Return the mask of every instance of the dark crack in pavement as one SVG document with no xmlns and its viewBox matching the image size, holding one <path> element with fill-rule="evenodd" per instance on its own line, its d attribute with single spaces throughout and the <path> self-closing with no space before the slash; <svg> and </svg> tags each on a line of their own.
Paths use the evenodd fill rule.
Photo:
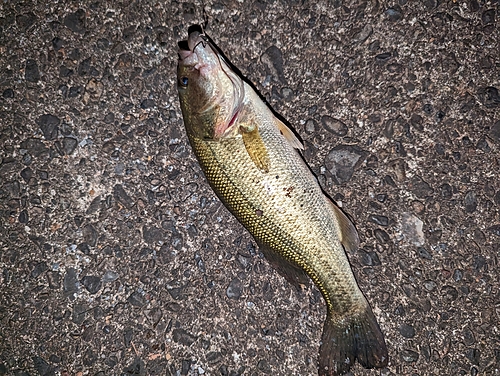
<svg viewBox="0 0 500 376">
<path fill-rule="evenodd" d="M 353 367 L 354 375 L 500 375 L 500 42 L 499 0 L 471 0 L 237 1 L 37 1 L 2 1 L 0 11 L 0 375 L 316 375 L 318 345 L 326 309 L 320 294 L 312 285 L 299 293 L 269 266 L 251 238 L 215 197 L 207 184 L 186 140 L 176 90 L 176 42 L 185 37 L 188 25 L 207 21 L 207 32 L 278 113 L 291 122 L 306 144 L 304 155 L 323 187 L 353 217 L 362 239 L 361 248 L 349 257 L 360 285 L 371 304 L 386 338 L 390 354 L 390 366 L 379 371 Z"/>
</svg>

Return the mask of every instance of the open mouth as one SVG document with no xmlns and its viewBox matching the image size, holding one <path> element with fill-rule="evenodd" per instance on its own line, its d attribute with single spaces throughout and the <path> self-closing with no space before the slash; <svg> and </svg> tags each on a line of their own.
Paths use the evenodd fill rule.
<svg viewBox="0 0 500 376">
<path fill-rule="evenodd" d="M 179 58 L 182 60 L 192 55 L 197 46 L 201 44 L 204 48 L 208 41 L 200 25 L 193 25 L 188 28 L 188 40 L 183 40 L 178 42 L 178 46 L 179 50 L 178 49 Z"/>
</svg>

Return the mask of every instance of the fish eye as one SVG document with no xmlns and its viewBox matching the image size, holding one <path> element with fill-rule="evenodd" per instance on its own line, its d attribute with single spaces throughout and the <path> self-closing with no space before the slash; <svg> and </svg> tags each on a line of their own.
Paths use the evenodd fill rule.
<svg viewBox="0 0 500 376">
<path fill-rule="evenodd" d="M 180 77 L 179 81 L 179 85 L 184 88 L 186 88 L 188 85 L 188 77 L 182 76 L 184 77 Z"/>
</svg>

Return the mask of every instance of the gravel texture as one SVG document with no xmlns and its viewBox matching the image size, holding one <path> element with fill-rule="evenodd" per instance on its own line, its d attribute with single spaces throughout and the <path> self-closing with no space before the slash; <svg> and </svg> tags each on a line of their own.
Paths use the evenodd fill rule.
<svg viewBox="0 0 500 376">
<path fill-rule="evenodd" d="M 188 25 L 206 22 L 208 34 L 271 104 L 300 134 L 306 145 L 304 156 L 326 191 L 353 217 L 362 241 L 360 250 L 349 256 L 360 285 L 371 304 L 385 334 L 390 354 L 390 365 L 384 370 L 365 370 L 356 364 L 354 375 L 500 375 L 500 93 L 500 8 L 498 0 L 475 0 L 231 1 L 37 1 L 2 1 L 0 9 L 0 375 L 314 375 L 325 308 L 319 292 L 313 286 L 298 292 L 269 266 L 248 234 L 219 202 L 209 188 L 186 140 L 176 90 L 176 41 L 186 37 Z"/>
</svg>

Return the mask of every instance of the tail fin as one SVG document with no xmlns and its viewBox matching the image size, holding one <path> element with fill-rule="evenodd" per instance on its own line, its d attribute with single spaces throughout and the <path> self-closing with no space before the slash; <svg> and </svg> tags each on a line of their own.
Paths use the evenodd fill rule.
<svg viewBox="0 0 500 376">
<path fill-rule="evenodd" d="M 381 368 L 386 366 L 388 362 L 388 354 L 383 335 L 370 308 L 368 307 L 363 313 L 357 314 L 350 317 L 339 317 L 329 311 L 325 322 L 322 337 L 322 342 L 319 353 L 319 376 L 333 376 L 342 375 L 348 372 L 356 358 L 366 368 Z"/>
</svg>

